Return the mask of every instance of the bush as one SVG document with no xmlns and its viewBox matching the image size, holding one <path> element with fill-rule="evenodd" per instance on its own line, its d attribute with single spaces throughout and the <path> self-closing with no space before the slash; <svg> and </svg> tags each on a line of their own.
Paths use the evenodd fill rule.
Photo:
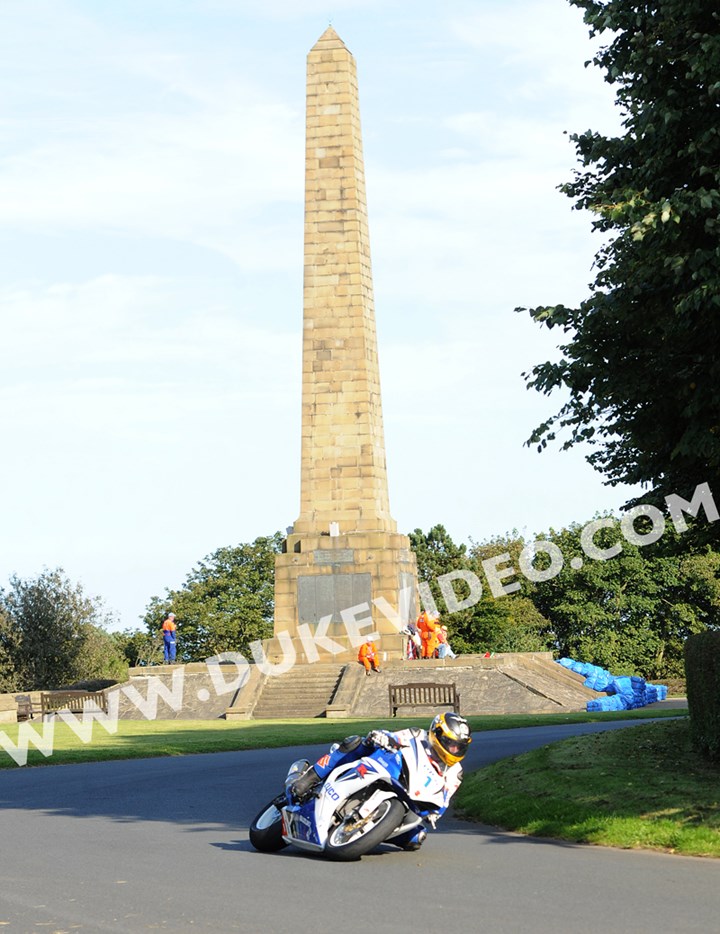
<svg viewBox="0 0 720 934">
<path fill-rule="evenodd" d="M 685 645 L 685 662 L 687 697 L 691 728 L 691 736 L 694 747 L 704 756 L 711 761 L 720 763 L 720 631 L 707 631 L 688 638 Z"/>
<path fill-rule="evenodd" d="M 687 692 L 685 680 L 684 678 L 667 678 L 663 680 L 667 687 L 668 697 L 685 697 Z"/>
<path fill-rule="evenodd" d="M 105 610 L 100 599 L 85 595 L 81 585 L 72 583 L 59 568 L 53 571 L 45 570 L 35 578 L 21 579 L 13 575 L 6 589 L 0 588 L 0 690 L 7 692 L 18 690 L 52 690 L 61 684 L 82 679 L 101 679 L 126 680 L 127 665 L 110 634 L 103 627 L 112 620 Z"/>
<path fill-rule="evenodd" d="M 77 681 L 71 684 L 61 686 L 56 690 L 66 691 L 75 690 L 93 692 L 100 692 L 119 683 L 118 681 L 110 679 L 92 679 L 90 680 L 83 680 Z"/>
</svg>

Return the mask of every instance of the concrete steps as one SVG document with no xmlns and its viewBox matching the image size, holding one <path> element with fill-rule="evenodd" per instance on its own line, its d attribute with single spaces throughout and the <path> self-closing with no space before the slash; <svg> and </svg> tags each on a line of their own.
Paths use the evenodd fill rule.
<svg viewBox="0 0 720 934">
<path fill-rule="evenodd" d="M 390 661 L 383 665 L 383 673 L 367 677 L 359 664 L 321 663 L 297 665 L 281 676 L 267 676 L 255 665 L 250 665 L 250 676 L 242 689 L 226 690 L 236 676 L 235 666 L 229 665 L 218 684 L 214 681 L 205 663 L 132 669 L 129 683 L 108 689 L 107 694 L 120 693 L 119 714 L 121 719 L 239 719 L 334 718 L 361 717 L 385 719 L 389 716 L 388 685 L 418 681 L 455 682 L 461 697 L 462 714 L 538 713 L 584 710 L 587 700 L 601 695 L 582 686 L 583 677 L 555 663 L 550 653 L 523 653 L 492 656 L 460 656 L 457 660 Z M 417 713 L 430 716 L 433 711 L 425 710 Z"/>
<path fill-rule="evenodd" d="M 500 666 L 499 670 L 508 677 L 522 685 L 530 691 L 555 703 L 560 707 L 569 707 L 578 706 L 584 710 L 586 701 L 604 695 L 583 686 L 584 677 L 568 670 L 554 661 L 527 655 L 513 657 L 513 661 L 507 665 Z"/>
<path fill-rule="evenodd" d="M 320 664 L 297 666 L 280 676 L 266 678 L 260 697 L 252 713 L 253 719 L 311 718 L 324 716 L 326 708 L 332 700 L 343 670 L 344 665 Z"/>
</svg>

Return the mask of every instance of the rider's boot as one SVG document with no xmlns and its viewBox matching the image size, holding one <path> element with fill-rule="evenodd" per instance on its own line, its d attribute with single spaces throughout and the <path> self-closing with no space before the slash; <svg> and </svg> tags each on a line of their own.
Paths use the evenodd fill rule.
<svg viewBox="0 0 720 934">
<path fill-rule="evenodd" d="M 293 796 L 300 801 L 307 799 L 313 791 L 336 766 L 346 761 L 350 761 L 359 757 L 362 751 L 363 738 L 358 735 L 350 735 L 340 742 L 332 746 L 328 755 L 322 757 L 315 765 L 310 767 L 292 784 L 291 789 Z"/>
<path fill-rule="evenodd" d="M 414 851 L 419 849 L 427 837 L 427 833 L 425 829 L 419 829 L 419 830 L 394 838 L 388 841 L 407 851 Z"/>
<path fill-rule="evenodd" d="M 292 795 L 299 801 L 306 799 L 312 791 L 322 780 L 313 767 L 311 765 L 291 786 Z"/>
</svg>

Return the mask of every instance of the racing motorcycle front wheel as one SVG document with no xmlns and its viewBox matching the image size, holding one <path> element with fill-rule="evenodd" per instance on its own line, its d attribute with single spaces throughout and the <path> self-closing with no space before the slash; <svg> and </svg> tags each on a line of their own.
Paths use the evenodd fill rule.
<svg viewBox="0 0 720 934">
<path fill-rule="evenodd" d="M 325 854 L 328 858 L 339 861 L 357 860 L 383 842 L 403 821 L 405 814 L 405 807 L 395 798 L 388 798 L 381 801 L 377 808 L 364 818 L 354 814 L 344 818 L 330 833 L 325 847 Z"/>
<path fill-rule="evenodd" d="M 259 812 L 250 825 L 249 836 L 250 841 L 256 850 L 263 852 L 275 852 L 287 846 L 282 836 L 282 815 L 279 807 L 284 803 L 284 795 L 274 799 Z"/>
</svg>

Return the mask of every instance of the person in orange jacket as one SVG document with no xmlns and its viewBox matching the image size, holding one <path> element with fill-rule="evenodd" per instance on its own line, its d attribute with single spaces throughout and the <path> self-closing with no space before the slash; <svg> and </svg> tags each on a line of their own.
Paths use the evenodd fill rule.
<svg viewBox="0 0 720 934">
<path fill-rule="evenodd" d="M 417 627 L 420 632 L 422 643 L 422 658 L 433 658 L 438 645 L 437 632 L 439 625 L 438 617 L 429 615 L 426 611 L 422 611 L 418 618 Z"/>
<path fill-rule="evenodd" d="M 358 662 L 364 666 L 366 671 L 366 676 L 370 676 L 370 671 L 373 670 L 379 673 L 381 670 L 378 665 L 378 656 L 375 644 L 369 636 L 367 639 L 360 647 L 358 655 Z"/>
<path fill-rule="evenodd" d="M 177 628 L 175 623 L 176 617 L 174 613 L 169 613 L 162 625 L 162 630 L 164 654 L 164 660 L 166 664 L 174 662 L 176 658 L 176 646 L 177 636 L 176 632 Z"/>
<path fill-rule="evenodd" d="M 439 645 L 438 633 L 440 628 L 439 616 L 436 615 L 428 619 L 427 638 L 423 645 L 426 654 L 423 656 L 426 658 L 434 658 Z"/>
</svg>

